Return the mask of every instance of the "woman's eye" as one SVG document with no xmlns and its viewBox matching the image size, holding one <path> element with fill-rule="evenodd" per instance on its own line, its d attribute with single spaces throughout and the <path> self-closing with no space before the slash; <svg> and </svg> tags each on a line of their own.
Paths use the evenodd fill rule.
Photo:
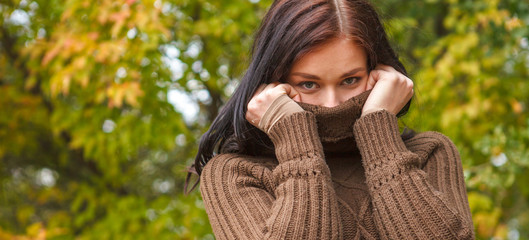
<svg viewBox="0 0 529 240">
<path fill-rule="evenodd" d="M 350 85 L 355 83 L 359 80 L 361 80 L 357 77 L 351 77 L 349 78 L 348 78 L 344 80 L 343 79 L 343 84 L 346 85 Z"/>
<path fill-rule="evenodd" d="M 313 82 L 302 82 L 300 85 L 306 89 L 312 89 L 316 87 L 315 83 Z"/>
</svg>

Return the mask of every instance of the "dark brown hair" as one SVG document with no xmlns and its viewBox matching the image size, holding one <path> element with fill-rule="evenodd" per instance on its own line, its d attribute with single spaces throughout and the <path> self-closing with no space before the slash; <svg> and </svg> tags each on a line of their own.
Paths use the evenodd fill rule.
<svg viewBox="0 0 529 240">
<path fill-rule="evenodd" d="M 257 88 L 262 84 L 267 84 L 277 81 L 284 82 L 294 62 L 315 47 L 320 45 L 332 38 L 345 37 L 353 40 L 366 50 L 368 71 L 373 70 L 378 63 L 391 66 L 406 76 L 406 70 L 399 60 L 389 43 L 384 29 L 374 8 L 367 2 L 363 0 L 277 0 L 272 5 L 263 20 L 255 38 L 252 50 L 252 58 L 249 66 L 237 89 L 213 122 L 209 130 L 202 136 L 194 165 L 196 171 L 199 175 L 206 163 L 217 153 L 233 152 L 251 155 L 257 155 L 265 149 L 271 149 L 273 146 L 269 138 L 264 133 L 248 123 L 245 117 L 247 105 Z M 397 116 L 401 116 L 406 113 L 410 102 L 406 106 Z"/>
</svg>

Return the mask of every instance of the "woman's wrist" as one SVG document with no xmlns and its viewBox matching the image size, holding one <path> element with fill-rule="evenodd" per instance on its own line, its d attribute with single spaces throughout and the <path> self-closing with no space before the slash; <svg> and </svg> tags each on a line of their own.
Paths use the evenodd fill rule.
<svg viewBox="0 0 529 240">
<path fill-rule="evenodd" d="M 268 135 L 274 144 L 276 156 L 280 163 L 305 157 L 311 158 L 315 156 L 320 156 L 317 158 L 323 158 L 323 148 L 317 130 L 316 120 L 312 112 L 301 111 L 282 118 L 270 128 Z"/>
<path fill-rule="evenodd" d="M 270 130 L 273 126 L 277 122 L 284 117 L 289 116 L 295 113 L 304 111 L 298 104 L 286 95 L 281 95 L 273 101 L 264 114 L 261 120 L 258 125 L 259 129 L 263 131 L 268 134 Z"/>
<path fill-rule="evenodd" d="M 384 108 L 370 108 L 372 109 L 367 109 L 362 111 L 361 117 L 365 116 L 371 113 L 373 113 L 379 111 L 384 111 L 382 110 L 388 111 Z"/>
<path fill-rule="evenodd" d="M 401 138 L 396 115 L 386 110 L 382 109 L 382 110 L 372 112 L 360 118 L 354 125 L 354 131 L 355 139 L 360 150 L 363 154 L 363 158 L 381 159 L 385 159 L 385 156 L 397 153 L 398 152 L 406 152 L 407 150 L 404 143 Z"/>
</svg>

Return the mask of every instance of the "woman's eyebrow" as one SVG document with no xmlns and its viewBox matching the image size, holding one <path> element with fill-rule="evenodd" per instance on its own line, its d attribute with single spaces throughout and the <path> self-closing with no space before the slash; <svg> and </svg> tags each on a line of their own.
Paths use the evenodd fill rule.
<svg viewBox="0 0 529 240">
<path fill-rule="evenodd" d="M 321 80 L 320 79 L 318 76 L 306 73 L 296 72 L 295 72 L 290 75 L 295 75 L 300 76 L 304 78 L 317 80 Z"/>
<path fill-rule="evenodd" d="M 311 74 L 299 72 L 293 72 L 295 73 L 291 73 L 291 75 L 295 75 L 300 76 L 304 78 L 317 80 L 321 80 L 320 79 L 318 76 Z M 352 75 L 356 74 L 356 73 L 361 71 L 365 71 L 365 68 L 363 67 L 359 67 L 348 71 L 343 74 L 342 74 L 340 78 L 343 78 Z"/>
<path fill-rule="evenodd" d="M 363 67 L 357 67 L 359 68 L 355 68 L 343 74 L 342 74 L 341 78 L 344 78 L 348 76 L 356 74 L 356 73 L 361 71 L 365 71 L 365 68 Z"/>
</svg>

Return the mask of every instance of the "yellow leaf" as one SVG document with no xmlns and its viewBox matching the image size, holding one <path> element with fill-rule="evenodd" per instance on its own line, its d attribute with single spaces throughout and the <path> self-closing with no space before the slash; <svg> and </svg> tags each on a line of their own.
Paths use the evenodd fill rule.
<svg viewBox="0 0 529 240">
<path fill-rule="evenodd" d="M 124 95 L 124 92 L 118 83 L 107 88 L 107 93 L 106 93 L 109 99 L 108 106 L 109 108 L 118 107 L 118 108 L 121 107 Z"/>
<path fill-rule="evenodd" d="M 28 235 L 34 239 L 38 239 L 38 240 L 42 239 L 46 239 L 46 231 L 43 227 L 41 222 L 37 222 L 29 226 L 26 230 L 27 235 Z"/>
<path fill-rule="evenodd" d="M 519 18 L 515 17 L 513 17 L 505 22 L 506 29 L 509 31 L 512 31 L 513 29 L 521 27 L 523 24 L 523 23 Z"/>
<path fill-rule="evenodd" d="M 62 92 L 64 95 L 68 95 L 70 87 L 71 81 L 71 76 L 72 78 L 71 74 L 68 74 L 64 76 L 63 81 L 62 88 Z"/>
<path fill-rule="evenodd" d="M 139 105 L 137 99 L 139 97 L 143 96 L 143 91 L 142 91 L 139 83 L 137 82 L 128 82 L 126 86 L 127 88 L 125 97 L 126 102 L 132 106 L 136 107 Z"/>
<path fill-rule="evenodd" d="M 58 43 L 49 51 L 47 51 L 43 58 L 41 64 L 43 65 L 41 66 L 46 66 L 60 51 L 62 47 L 62 44 Z"/>
<path fill-rule="evenodd" d="M 72 64 L 75 69 L 79 70 L 83 70 L 85 68 L 86 64 L 87 63 L 86 58 L 85 56 L 80 56 L 82 57 L 77 57 L 73 62 Z"/>
<path fill-rule="evenodd" d="M 522 104 L 518 101 L 514 99 L 510 99 L 512 100 L 510 101 L 513 111 L 518 114 L 522 113 L 524 109 Z"/>
<path fill-rule="evenodd" d="M 507 226 L 504 224 L 500 224 L 496 229 L 495 233 L 494 234 L 494 239 L 507 239 L 508 234 L 509 230 Z"/>
<path fill-rule="evenodd" d="M 480 67 L 479 62 L 475 61 L 469 61 L 465 62 L 461 62 L 459 65 L 459 67 L 463 73 L 466 73 L 471 76 L 477 76 L 480 72 Z"/>
<path fill-rule="evenodd" d="M 87 87 L 87 86 L 89 82 L 89 74 L 87 72 L 83 72 L 82 75 L 81 73 L 78 79 L 79 84 L 80 83 L 83 88 Z"/>
</svg>

